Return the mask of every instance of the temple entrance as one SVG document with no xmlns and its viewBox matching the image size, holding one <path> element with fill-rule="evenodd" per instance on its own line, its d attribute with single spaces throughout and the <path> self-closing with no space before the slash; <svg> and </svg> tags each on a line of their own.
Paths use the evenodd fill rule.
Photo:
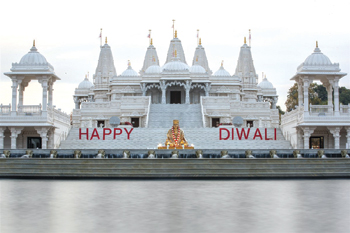
<svg viewBox="0 0 350 233">
<path fill-rule="evenodd" d="M 310 149 L 323 149 L 324 147 L 324 138 L 323 136 L 320 136 L 316 137 L 310 137 L 309 141 Z"/>
<path fill-rule="evenodd" d="M 170 91 L 170 104 L 181 104 L 181 91 Z"/>
<path fill-rule="evenodd" d="M 27 140 L 27 148 L 30 149 L 37 149 L 37 148 L 41 149 L 42 147 L 42 141 L 41 137 L 28 137 Z"/>
<path fill-rule="evenodd" d="M 135 128 L 139 127 L 139 118 L 131 118 L 131 122 L 134 128 L 135 126 Z"/>
<path fill-rule="evenodd" d="M 220 123 L 220 118 L 212 118 L 212 127 L 219 127 Z"/>
</svg>

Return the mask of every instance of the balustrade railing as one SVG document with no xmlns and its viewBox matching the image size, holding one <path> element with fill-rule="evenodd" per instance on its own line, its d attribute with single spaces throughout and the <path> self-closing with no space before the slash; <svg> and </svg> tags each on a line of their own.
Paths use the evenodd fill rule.
<svg viewBox="0 0 350 233">
<path fill-rule="evenodd" d="M 315 115 L 322 113 L 324 113 L 326 115 L 332 115 L 333 113 L 333 106 L 331 105 L 311 105 L 310 103 L 310 114 L 317 114 Z"/>
<path fill-rule="evenodd" d="M 41 113 L 42 105 L 40 104 L 38 105 L 18 105 L 18 114 L 21 115 L 40 115 Z"/>
<path fill-rule="evenodd" d="M 340 104 L 340 114 L 343 115 L 350 115 L 350 104 L 346 105 L 344 105 Z"/>
<path fill-rule="evenodd" d="M 10 105 L 5 105 L 1 104 L 0 107 L 0 111 L 1 115 L 8 115 L 11 111 L 11 105 L 9 104 Z"/>
</svg>

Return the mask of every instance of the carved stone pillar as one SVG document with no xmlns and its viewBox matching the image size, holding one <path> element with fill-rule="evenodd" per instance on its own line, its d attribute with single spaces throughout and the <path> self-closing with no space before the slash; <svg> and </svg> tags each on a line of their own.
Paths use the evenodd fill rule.
<svg viewBox="0 0 350 233">
<path fill-rule="evenodd" d="M 185 89 L 186 93 L 185 102 L 186 104 L 190 104 L 190 99 L 189 94 L 191 87 L 191 81 L 187 80 L 185 85 Z"/>
<path fill-rule="evenodd" d="M 4 132 L 6 128 L 7 127 L 0 127 L 0 149 L 4 149 Z"/>
<path fill-rule="evenodd" d="M 52 108 L 53 104 L 53 82 L 51 82 L 53 81 L 49 82 L 48 89 L 48 106 Z"/>
<path fill-rule="evenodd" d="M 17 138 L 19 134 L 20 134 L 23 129 L 23 127 L 12 127 L 10 128 L 11 134 L 11 149 L 17 149 Z"/>
<path fill-rule="evenodd" d="M 48 85 L 48 81 L 45 79 L 40 80 L 39 81 L 42 85 L 42 91 L 43 89 L 42 96 L 42 110 L 43 112 L 47 112 L 47 99 Z"/>
<path fill-rule="evenodd" d="M 316 127 L 306 127 L 308 126 L 302 128 L 304 133 L 304 149 L 308 149 L 310 148 L 309 141 L 311 135 L 314 131 Z"/>
<path fill-rule="evenodd" d="M 309 107 L 309 95 L 308 90 L 310 83 L 310 81 L 306 78 L 308 77 L 304 77 L 307 79 L 304 79 L 304 87 L 303 85 L 304 91 L 304 114 L 308 115 Z"/>
<path fill-rule="evenodd" d="M 162 104 L 166 104 L 166 91 L 167 87 L 165 81 L 160 81 L 160 85 L 162 92 L 162 97 L 161 102 Z"/>
<path fill-rule="evenodd" d="M 78 97 L 76 96 L 74 97 L 75 109 L 80 109 L 80 102 Z"/>
<path fill-rule="evenodd" d="M 209 83 L 205 83 L 205 89 L 204 87 L 205 93 L 206 94 L 204 95 L 209 96 L 209 92 L 211 88 L 211 84 Z"/>
<path fill-rule="evenodd" d="M 42 140 L 42 149 L 47 149 L 47 145 L 48 139 L 47 135 L 49 128 L 47 127 L 34 127 L 37 132 L 40 136 Z"/>
<path fill-rule="evenodd" d="M 16 110 L 17 112 L 17 95 L 18 81 L 16 79 L 12 79 L 12 87 L 11 85 L 12 91 L 12 103 L 11 116 L 15 116 L 17 115 Z"/>
<path fill-rule="evenodd" d="M 334 139 L 334 149 L 340 149 L 340 133 L 341 127 L 333 127 L 329 126 L 327 127 L 332 134 Z"/>
<path fill-rule="evenodd" d="M 298 128 L 297 129 L 297 149 L 302 149 L 303 147 L 303 133 L 302 129 Z"/>
<path fill-rule="evenodd" d="M 140 85 L 141 87 L 143 97 L 144 96 L 146 96 L 146 91 L 147 91 L 146 87 L 146 83 L 141 83 Z"/>
<path fill-rule="evenodd" d="M 334 93 L 334 115 L 338 116 L 339 114 L 339 80 L 337 79 L 335 79 L 333 83 Z"/>
<path fill-rule="evenodd" d="M 274 97 L 272 98 L 271 107 L 272 109 L 276 109 L 276 105 L 278 100 L 278 97 Z"/>
<path fill-rule="evenodd" d="M 328 100 L 328 106 L 332 106 L 333 104 L 332 95 L 333 87 L 332 89 L 332 84 L 328 84 L 326 87 Z"/>
<path fill-rule="evenodd" d="M 297 81 L 298 87 L 298 106 L 302 106 L 304 102 L 303 101 L 303 84 L 300 80 L 298 83 Z"/>
<path fill-rule="evenodd" d="M 347 132 L 346 136 L 347 138 L 347 148 L 345 149 L 350 149 L 350 127 L 345 127 L 345 128 Z"/>
</svg>

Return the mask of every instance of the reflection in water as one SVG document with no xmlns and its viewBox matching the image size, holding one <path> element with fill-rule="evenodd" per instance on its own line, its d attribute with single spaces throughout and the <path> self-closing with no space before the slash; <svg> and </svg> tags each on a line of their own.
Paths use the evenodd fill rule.
<svg viewBox="0 0 350 233">
<path fill-rule="evenodd" d="M 17 232 L 55 233 L 86 232 L 263 232 L 276 232 L 280 233 L 297 232 L 350 232 L 349 218 L 350 210 L 350 180 L 344 180 L 226 180 L 222 181 L 214 180 L 200 181 L 192 180 L 55 180 L 0 180 L 1 197 L 0 222 L 0 232 L 8 233 Z"/>
</svg>

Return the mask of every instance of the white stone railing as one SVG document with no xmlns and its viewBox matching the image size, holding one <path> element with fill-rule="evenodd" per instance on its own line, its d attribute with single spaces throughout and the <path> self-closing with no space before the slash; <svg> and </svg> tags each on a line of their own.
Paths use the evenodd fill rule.
<svg viewBox="0 0 350 233">
<path fill-rule="evenodd" d="M 52 109 L 54 110 L 52 111 L 54 120 L 58 120 L 64 123 L 70 124 L 70 115 L 66 114 L 66 113 L 56 109 Z"/>
<path fill-rule="evenodd" d="M 1 104 L 0 107 L 0 114 L 3 115 L 8 115 L 11 111 L 11 105 L 9 104 L 10 105 L 5 105 Z"/>
<path fill-rule="evenodd" d="M 340 114 L 343 115 L 350 115 L 350 104 L 346 105 L 344 105 L 340 104 Z"/>
<path fill-rule="evenodd" d="M 41 115 L 42 105 L 40 104 L 38 105 L 18 105 L 18 115 Z"/>
<path fill-rule="evenodd" d="M 287 112 L 283 115 L 282 114 L 281 121 L 281 125 L 283 125 L 290 122 L 297 120 L 298 122 L 302 121 L 302 119 L 303 113 L 302 108 L 296 107 L 298 108 L 291 110 L 293 111 Z"/>
<path fill-rule="evenodd" d="M 110 108 L 110 102 L 85 102 L 81 103 L 81 109 L 101 109 Z"/>
<path fill-rule="evenodd" d="M 326 115 L 332 115 L 333 113 L 333 106 L 331 105 L 311 105 L 310 103 L 310 111 L 309 109 L 310 115 L 316 115 L 320 113 L 324 113 Z"/>
</svg>

